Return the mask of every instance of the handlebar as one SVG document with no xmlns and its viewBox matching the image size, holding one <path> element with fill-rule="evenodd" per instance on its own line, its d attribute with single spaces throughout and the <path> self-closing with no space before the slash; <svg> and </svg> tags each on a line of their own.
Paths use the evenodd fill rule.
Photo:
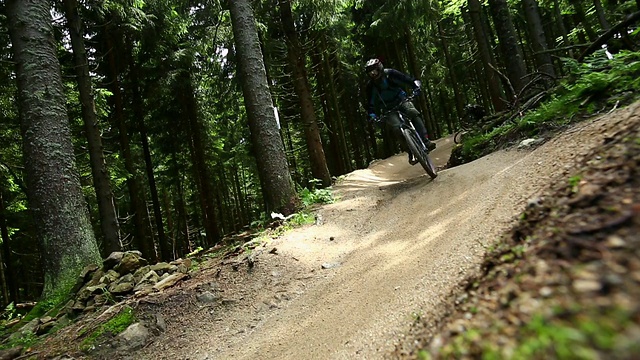
<svg viewBox="0 0 640 360">
<path fill-rule="evenodd" d="M 400 107 L 403 104 L 407 102 L 411 101 L 415 98 L 415 94 L 411 94 L 404 99 L 400 101 L 397 105 L 390 109 L 386 111 L 379 117 L 376 118 L 379 119 L 384 117 L 390 113 L 397 111 Z"/>
</svg>

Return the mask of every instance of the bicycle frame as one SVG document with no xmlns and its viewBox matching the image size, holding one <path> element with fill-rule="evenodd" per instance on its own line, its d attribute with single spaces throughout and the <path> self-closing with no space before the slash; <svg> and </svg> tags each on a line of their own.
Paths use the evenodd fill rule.
<svg viewBox="0 0 640 360">
<path fill-rule="evenodd" d="M 436 167 L 428 156 L 429 152 L 423 140 L 419 135 L 412 122 L 408 119 L 406 115 L 400 111 L 401 104 L 412 100 L 414 96 L 409 96 L 392 109 L 383 114 L 382 118 L 386 117 L 390 114 L 395 112 L 399 117 L 401 123 L 400 128 L 409 151 L 417 158 L 421 165 L 431 178 L 434 179 L 437 175 Z"/>
</svg>

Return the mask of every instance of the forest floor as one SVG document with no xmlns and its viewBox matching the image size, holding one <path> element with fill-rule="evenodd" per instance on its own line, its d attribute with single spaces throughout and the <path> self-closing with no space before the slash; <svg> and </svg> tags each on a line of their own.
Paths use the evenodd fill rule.
<svg viewBox="0 0 640 360">
<path fill-rule="evenodd" d="M 640 125 L 640 103 L 574 124 L 535 148 L 501 150 L 467 164 L 442 171 L 431 181 L 419 165 L 409 166 L 405 153 L 372 163 L 370 167 L 346 175 L 334 187 L 335 202 L 315 208 L 317 223 L 287 231 L 251 251 L 251 262 L 228 259 L 212 259 L 202 263 L 190 278 L 163 292 L 136 300 L 138 313 L 162 315 L 168 328 L 139 350 L 131 352 L 96 351 L 89 356 L 78 353 L 70 345 L 67 353 L 74 358 L 137 359 L 366 359 L 417 357 L 417 346 L 422 346 L 437 354 L 455 336 L 471 326 L 488 327 L 500 321 L 515 328 L 523 326 L 522 307 L 509 307 L 490 296 L 516 280 L 507 276 L 500 286 L 482 287 L 496 278 L 488 278 L 487 255 L 505 239 L 529 238 L 553 199 L 583 196 L 582 203 L 619 193 L 619 205 L 632 212 L 627 219 L 604 228 L 635 227 L 628 237 L 605 238 L 618 248 L 638 237 L 640 196 L 636 179 L 632 185 L 610 178 L 607 186 L 593 180 L 586 186 L 574 176 L 599 165 L 583 161 L 610 157 L 598 153 L 631 136 L 637 151 Z M 559 290 L 558 279 L 547 275 L 533 287 L 512 289 L 508 298 L 547 299 L 567 295 Z M 593 214 L 566 216 L 555 216 L 554 229 L 584 227 L 604 221 Z M 431 157 L 444 168 L 453 146 L 450 138 L 440 139 Z M 638 179 L 638 153 L 633 161 L 620 160 L 606 169 L 610 174 L 620 174 L 625 166 Z M 620 272 L 629 294 L 638 293 L 640 276 L 630 286 L 625 277 L 634 273 Z M 579 291 L 600 290 L 589 278 L 580 279 Z M 211 292 L 219 299 L 209 305 L 199 300 L 200 293 Z M 539 251 L 527 258 L 540 267 Z M 575 192 L 562 189 L 572 182 Z M 530 244 L 523 242 L 520 258 Z M 556 255 L 567 267 L 568 258 Z M 593 235 L 598 229 L 588 229 L 584 232 Z M 494 260 L 492 268 L 505 265 Z M 473 302 L 474 311 L 464 305 Z M 631 266 L 639 265 L 635 256 Z M 47 349 L 37 349 L 43 356 Z M 528 216 L 532 223 L 522 222 Z"/>
</svg>

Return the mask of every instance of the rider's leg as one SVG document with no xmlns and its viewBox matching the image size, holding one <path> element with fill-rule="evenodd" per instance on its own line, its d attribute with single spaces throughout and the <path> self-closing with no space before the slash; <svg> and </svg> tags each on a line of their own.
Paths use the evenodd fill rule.
<svg viewBox="0 0 640 360">
<path fill-rule="evenodd" d="M 410 163 L 415 164 L 415 159 L 412 154 L 407 145 L 401 130 L 401 122 L 400 118 L 398 114 L 394 112 L 392 112 L 385 117 L 385 122 L 388 127 L 390 127 L 394 135 L 399 142 L 402 149 L 404 151 L 408 154 L 409 160 Z"/>
<path fill-rule="evenodd" d="M 404 102 L 400 110 L 408 117 L 416 129 L 416 130 L 423 140 L 428 150 L 432 150 L 436 147 L 434 143 L 430 141 L 426 128 L 423 122 L 419 111 L 414 107 L 413 103 L 409 102 Z"/>
</svg>

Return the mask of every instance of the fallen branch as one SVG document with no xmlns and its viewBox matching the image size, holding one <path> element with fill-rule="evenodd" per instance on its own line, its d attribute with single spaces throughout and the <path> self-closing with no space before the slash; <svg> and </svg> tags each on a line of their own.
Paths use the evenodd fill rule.
<svg viewBox="0 0 640 360">
<path fill-rule="evenodd" d="M 615 35 L 619 33 L 622 28 L 625 28 L 639 19 L 640 19 L 640 10 L 630 15 L 624 20 L 613 27 L 602 35 L 596 40 L 578 57 L 577 62 L 583 62 L 584 58 L 602 47 L 602 45 L 608 41 Z"/>
</svg>

